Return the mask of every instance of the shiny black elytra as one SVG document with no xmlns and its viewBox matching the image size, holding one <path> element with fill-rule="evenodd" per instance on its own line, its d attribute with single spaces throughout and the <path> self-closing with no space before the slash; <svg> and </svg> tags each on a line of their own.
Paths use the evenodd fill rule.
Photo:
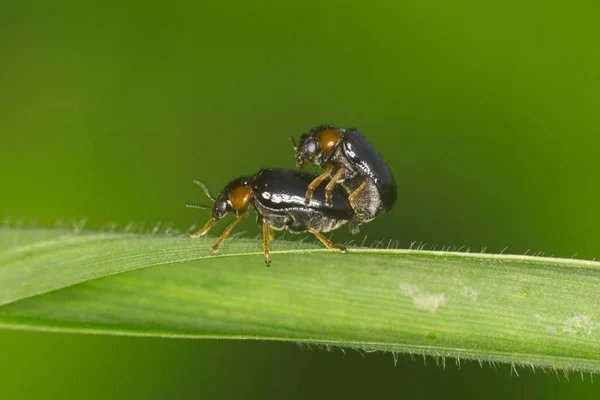
<svg viewBox="0 0 600 400">
<path fill-rule="evenodd" d="M 222 232 L 211 250 L 216 251 L 238 222 L 245 218 L 249 207 L 253 206 L 257 213 L 257 222 L 262 226 L 265 263 L 268 267 L 271 263 L 268 241 L 274 238 L 274 230 L 288 230 L 296 233 L 308 231 L 313 234 L 328 248 L 346 251 L 345 247 L 328 240 L 321 232 L 329 232 L 348 222 L 351 231 L 356 233 L 358 224 L 355 220 L 355 215 L 344 190 L 340 187 L 332 191 L 330 207 L 326 205 L 325 182 L 316 188 L 308 205 L 305 202 L 306 187 L 318 176 L 312 173 L 279 169 L 262 169 L 256 175 L 238 178 L 228 183 L 215 198 L 201 181 L 194 181 L 201 186 L 205 193 L 213 202 L 211 218 L 204 227 L 189 237 L 196 238 L 204 235 L 221 219 L 230 212 L 237 217 Z M 207 209 L 212 207 L 188 203 L 188 207 Z"/>
<path fill-rule="evenodd" d="M 394 176 L 386 162 L 365 137 L 355 128 L 344 129 L 331 125 L 321 125 L 302 135 L 297 147 L 292 139 L 296 153 L 296 162 L 298 166 L 303 168 L 309 164 L 314 164 L 323 168 L 323 173 L 310 183 L 307 189 L 305 197 L 307 204 L 314 194 L 314 189 L 327 178 L 332 177 L 326 188 L 327 201 L 336 184 L 342 185 L 349 194 L 348 198 L 360 222 L 367 222 L 373 219 L 382 210 L 390 212 L 397 200 L 397 188 Z"/>
</svg>

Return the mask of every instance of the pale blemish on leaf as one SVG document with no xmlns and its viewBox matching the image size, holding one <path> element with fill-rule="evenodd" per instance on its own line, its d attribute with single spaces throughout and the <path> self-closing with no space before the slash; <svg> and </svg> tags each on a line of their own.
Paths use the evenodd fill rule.
<svg viewBox="0 0 600 400">
<path fill-rule="evenodd" d="M 565 321 L 562 331 L 570 333 L 591 335 L 593 330 L 593 325 L 594 325 L 590 316 L 583 314 L 572 317 Z"/>
<path fill-rule="evenodd" d="M 445 297 L 444 293 L 431 293 L 423 289 L 417 285 L 406 283 L 401 283 L 399 286 L 400 291 L 406 296 L 411 298 L 415 307 L 418 309 L 429 311 L 433 313 L 440 307 L 446 305 Z"/>
<path fill-rule="evenodd" d="M 477 301 L 478 295 L 478 294 L 477 290 L 472 287 L 465 285 L 464 283 L 459 277 L 455 276 L 452 281 L 460 288 L 460 291 L 461 295 L 473 301 Z"/>
<path fill-rule="evenodd" d="M 472 300 L 472 301 L 476 301 L 478 297 L 478 292 L 473 288 L 469 286 L 464 286 L 462 290 L 462 294 L 466 297 Z"/>
</svg>

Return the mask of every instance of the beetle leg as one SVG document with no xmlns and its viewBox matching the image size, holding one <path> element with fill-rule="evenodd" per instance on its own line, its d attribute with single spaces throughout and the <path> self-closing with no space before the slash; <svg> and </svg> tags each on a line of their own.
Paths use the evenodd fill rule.
<svg viewBox="0 0 600 400">
<path fill-rule="evenodd" d="M 270 227 L 266 221 L 263 221 L 262 225 L 263 229 L 263 248 L 265 259 L 265 265 L 270 267 L 271 263 L 271 259 L 270 252 L 268 246 L 268 241 L 274 236 L 272 228 Z"/>
<path fill-rule="evenodd" d="M 369 180 L 370 179 L 366 178 L 365 179 L 358 188 L 353 191 L 348 197 L 351 206 L 355 211 L 357 207 L 356 200 L 356 199 L 365 188 L 367 185 Z"/>
<path fill-rule="evenodd" d="M 200 237 L 204 235 L 213 227 L 217 220 L 215 218 L 211 218 L 205 225 L 205 226 L 196 233 L 192 234 L 189 235 L 190 238 L 196 238 Z"/>
<path fill-rule="evenodd" d="M 326 178 L 330 176 L 331 172 L 333 169 L 333 165 L 327 165 L 324 170 L 322 174 L 316 177 L 308 186 L 305 197 L 305 204 L 308 205 L 312 198 L 313 194 L 316 189 Z"/>
<path fill-rule="evenodd" d="M 333 168 L 333 165 L 329 164 L 325 167 L 325 168 L 323 173 L 314 179 L 308 186 L 305 197 L 305 203 L 307 206 L 310 202 L 312 198 L 314 191 L 330 174 Z"/>
<path fill-rule="evenodd" d="M 269 240 L 274 240 L 275 238 L 275 232 L 273 228 L 269 225 Z"/>
<path fill-rule="evenodd" d="M 344 166 L 341 166 L 332 178 L 325 188 L 326 202 L 326 206 L 327 206 L 331 207 L 333 202 L 332 199 L 332 192 L 334 187 L 337 182 L 341 177 L 344 171 Z"/>
<path fill-rule="evenodd" d="M 315 235 L 323 244 L 326 248 L 331 249 L 337 249 L 343 252 L 347 251 L 346 247 L 342 246 L 343 245 L 336 244 L 327 239 L 327 238 L 318 231 L 313 228 L 308 228 L 308 231 Z"/>
<path fill-rule="evenodd" d="M 242 213 L 238 215 L 236 219 L 231 222 L 220 235 L 215 243 L 212 247 L 212 252 L 216 252 L 221 244 L 229 235 L 233 229 L 240 221 L 246 217 L 246 213 Z"/>
</svg>

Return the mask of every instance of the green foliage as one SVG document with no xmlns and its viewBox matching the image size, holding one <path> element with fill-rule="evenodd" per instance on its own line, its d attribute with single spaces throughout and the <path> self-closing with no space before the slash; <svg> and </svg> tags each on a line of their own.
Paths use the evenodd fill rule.
<svg viewBox="0 0 600 400">
<path fill-rule="evenodd" d="M 259 241 L 237 238 L 227 241 L 218 255 L 208 252 L 213 238 L 193 240 L 184 237 L 146 234 L 77 232 L 55 229 L 4 229 L 0 229 L 0 325 L 5 328 L 133 335 L 169 336 L 173 337 L 271 339 L 443 357 L 461 358 L 578 371 L 600 372 L 600 292 L 600 262 L 538 257 L 414 250 L 352 248 L 346 255 L 305 243 L 273 241 L 273 267 L 265 268 Z"/>
</svg>

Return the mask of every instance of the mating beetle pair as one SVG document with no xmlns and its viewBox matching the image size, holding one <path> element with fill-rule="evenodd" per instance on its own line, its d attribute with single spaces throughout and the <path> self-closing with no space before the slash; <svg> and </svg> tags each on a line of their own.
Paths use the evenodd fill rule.
<svg viewBox="0 0 600 400">
<path fill-rule="evenodd" d="M 195 180 L 213 202 L 211 218 L 204 227 L 190 237 L 196 238 L 204 235 L 222 218 L 230 212 L 237 217 L 221 233 L 211 250 L 216 251 L 238 222 L 245 218 L 249 207 L 253 206 L 257 213 L 257 221 L 263 230 L 263 246 L 266 266 L 271 263 L 268 241 L 274 238 L 274 230 L 288 230 L 292 232 L 311 232 L 328 248 L 346 251 L 345 247 L 331 242 L 321 233 L 331 231 L 348 222 L 351 233 L 358 233 L 358 225 L 372 220 L 381 210 L 389 212 L 396 202 L 397 190 L 393 174 L 383 159 L 360 132 L 354 128 L 344 129 L 329 125 L 321 125 L 302 135 L 297 146 L 292 138 L 297 164 L 301 169 L 313 163 L 323 168 L 323 173 L 318 175 L 307 172 L 281 169 L 263 169 L 254 175 L 235 179 L 227 184 L 215 198 L 202 182 Z M 207 209 L 211 207 L 188 203 L 188 207 Z"/>
</svg>

